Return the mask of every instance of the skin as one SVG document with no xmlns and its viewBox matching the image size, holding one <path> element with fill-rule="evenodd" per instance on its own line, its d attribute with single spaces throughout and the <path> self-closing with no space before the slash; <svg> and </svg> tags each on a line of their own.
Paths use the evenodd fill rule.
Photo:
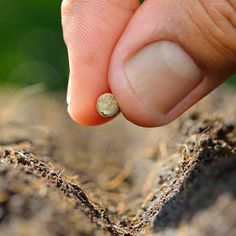
<svg viewBox="0 0 236 236">
<path fill-rule="evenodd" d="M 73 120 L 84 125 L 98 125 L 111 120 L 100 116 L 96 109 L 96 103 L 99 96 L 106 92 L 112 92 L 117 99 L 122 112 L 127 119 L 140 126 L 153 127 L 164 125 L 175 119 L 195 103 L 213 90 L 230 76 L 236 72 L 236 0 L 146 0 L 141 6 L 137 0 L 64 0 L 62 4 L 62 23 L 64 35 L 64 39 L 68 49 L 70 71 L 67 100 L 68 104 L 68 111 Z M 162 40 L 173 42 L 180 46 L 189 55 L 199 68 L 203 76 L 202 81 L 166 114 L 156 115 L 145 107 L 141 98 L 137 97 L 127 81 L 124 63 L 138 51 L 147 45 Z"/>
</svg>

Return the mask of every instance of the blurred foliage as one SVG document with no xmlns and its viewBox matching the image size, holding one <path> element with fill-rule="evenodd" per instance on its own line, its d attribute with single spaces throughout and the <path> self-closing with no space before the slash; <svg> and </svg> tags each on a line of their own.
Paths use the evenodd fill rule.
<svg viewBox="0 0 236 236">
<path fill-rule="evenodd" d="M 8 1 L 0 0 L 0 71 L 0 82 L 9 86 L 17 85 L 22 86 L 38 83 L 45 83 L 49 89 L 58 89 L 65 88 L 66 86 L 68 75 L 68 66 L 66 48 L 64 44 L 61 28 L 60 6 L 62 1 L 60 0 L 6 0 Z M 228 82 L 236 86 L 236 76 Z"/>
<path fill-rule="evenodd" d="M 64 44 L 61 28 L 60 8 L 61 2 L 60 0 L 7 0 L 8 1 L 0 0 L 0 54 L 0 81 L 5 84 L 10 85 L 19 85 L 23 86 L 38 83 L 44 83 L 51 89 L 65 88 L 68 75 L 68 66 L 66 48 Z"/>
<path fill-rule="evenodd" d="M 236 87 L 236 75 L 232 76 L 227 82 L 228 84 L 233 86 Z"/>
</svg>

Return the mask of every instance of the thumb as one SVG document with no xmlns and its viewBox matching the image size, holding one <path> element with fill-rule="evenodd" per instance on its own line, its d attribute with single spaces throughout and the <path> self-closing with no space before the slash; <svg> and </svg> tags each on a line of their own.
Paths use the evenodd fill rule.
<svg viewBox="0 0 236 236">
<path fill-rule="evenodd" d="M 173 120 L 211 91 L 236 71 L 236 10 L 236 0 L 209 1 L 183 0 L 176 1 L 168 0 L 162 1 L 146 0 L 142 6 L 138 9 L 132 18 L 114 50 L 109 70 L 109 81 L 111 88 L 117 99 L 121 109 L 127 119 L 139 125 L 146 126 L 157 126 L 165 124 Z"/>
</svg>

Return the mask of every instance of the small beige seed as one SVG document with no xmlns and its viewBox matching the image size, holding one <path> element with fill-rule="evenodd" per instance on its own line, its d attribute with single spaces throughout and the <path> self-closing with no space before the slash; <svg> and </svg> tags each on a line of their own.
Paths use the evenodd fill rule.
<svg viewBox="0 0 236 236">
<path fill-rule="evenodd" d="M 98 98 L 97 103 L 97 110 L 99 114 L 103 117 L 110 118 L 114 117 L 118 114 L 120 110 L 117 102 L 113 94 L 109 93 L 104 93 Z"/>
</svg>

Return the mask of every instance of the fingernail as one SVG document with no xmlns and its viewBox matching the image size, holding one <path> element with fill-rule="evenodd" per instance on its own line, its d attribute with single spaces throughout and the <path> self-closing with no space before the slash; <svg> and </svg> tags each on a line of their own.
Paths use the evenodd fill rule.
<svg viewBox="0 0 236 236">
<path fill-rule="evenodd" d="M 146 46 L 142 49 L 126 62 L 125 68 L 126 70 L 128 80 L 136 95 L 150 111 L 166 114 L 190 92 L 203 78 L 201 71 L 192 59 L 181 47 L 174 43 L 167 41 L 161 41 Z"/>
<path fill-rule="evenodd" d="M 67 104 L 68 106 L 71 102 L 71 79 L 69 78 L 67 90 L 67 97 L 66 98 Z"/>
</svg>

